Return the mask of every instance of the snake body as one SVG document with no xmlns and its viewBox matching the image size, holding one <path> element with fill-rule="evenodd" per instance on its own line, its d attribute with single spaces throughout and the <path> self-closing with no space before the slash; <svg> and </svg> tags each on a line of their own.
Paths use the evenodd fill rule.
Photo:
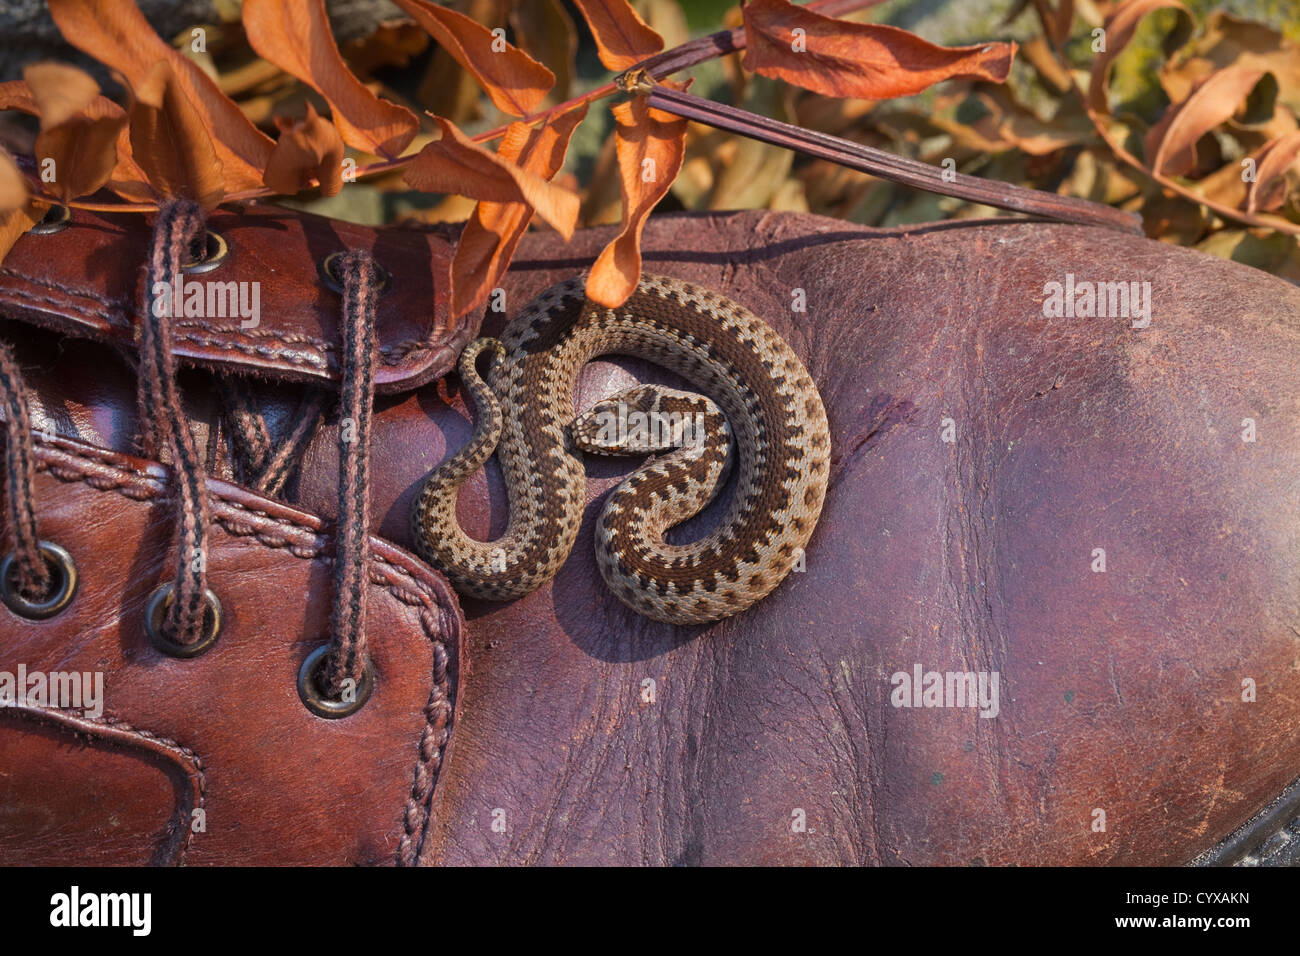
<svg viewBox="0 0 1300 956">
<path fill-rule="evenodd" d="M 830 438 L 823 402 L 804 365 L 776 332 L 746 309 L 707 290 L 671 278 L 644 276 L 628 302 L 614 310 L 586 302 L 582 276 L 554 286 L 531 303 L 494 339 L 476 339 L 461 353 L 460 379 L 476 410 L 472 440 L 426 478 L 412 508 L 412 524 L 417 550 L 464 594 L 498 602 L 528 594 L 554 576 L 571 551 L 581 523 L 586 494 L 583 453 L 659 456 L 624 480 L 610 495 L 596 524 L 596 556 L 603 579 L 619 600 L 648 618 L 678 624 L 706 623 L 737 613 L 771 592 L 800 560 L 820 514 L 829 476 Z M 575 416 L 572 403 L 579 372 L 589 360 L 608 353 L 642 357 L 676 372 L 702 394 L 643 384 L 626 390 Z M 503 536 L 488 543 L 468 537 L 456 519 L 457 489 L 496 451 L 508 492 L 509 520 Z M 725 515 L 716 529 L 689 543 L 671 544 L 664 534 L 717 496 L 732 469 L 738 478 Z M 494 356 L 486 382 L 478 371 L 479 358 L 489 351 Z"/>
</svg>

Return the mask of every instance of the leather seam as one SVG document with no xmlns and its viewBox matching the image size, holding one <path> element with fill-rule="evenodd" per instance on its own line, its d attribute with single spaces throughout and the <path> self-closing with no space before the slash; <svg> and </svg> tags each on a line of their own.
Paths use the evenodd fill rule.
<svg viewBox="0 0 1300 956">
<path fill-rule="evenodd" d="M 192 749 L 171 738 L 137 727 L 125 720 L 114 717 L 95 718 L 68 714 L 46 708 L 17 708 L 19 716 L 40 720 L 57 725 L 67 725 L 84 733 L 89 733 L 86 725 L 136 738 L 165 750 L 182 763 L 193 783 L 193 803 L 187 820 L 182 807 L 179 822 L 185 833 L 172 861 L 173 865 L 182 866 L 194 839 L 193 810 L 206 810 L 207 780 L 202 758 Z M 103 740 L 112 743 L 112 734 L 105 734 Z"/>
<path fill-rule="evenodd" d="M 239 335 L 271 339 L 277 348 L 261 347 L 209 338 L 185 332 L 175 333 L 174 337 L 200 346 L 282 360 L 291 365 L 309 365 L 325 368 L 329 365 L 328 359 L 305 357 L 292 351 L 295 346 L 306 346 L 329 354 L 338 349 L 333 343 L 302 333 L 280 333 L 267 330 L 226 329 L 209 323 L 183 322 L 182 326 L 196 328 L 215 334 Z M 4 290 L 2 295 L 19 303 L 46 305 L 64 312 L 71 312 L 90 319 L 103 319 L 118 330 L 134 332 L 135 326 L 127 316 L 132 312 L 125 303 L 99 296 L 95 293 L 19 274 L 0 267 L 0 274 L 13 277 L 37 286 L 62 292 L 68 295 L 87 299 L 101 306 L 101 310 L 93 310 L 72 302 L 12 287 Z M 392 345 L 380 346 L 376 349 L 385 365 L 395 366 L 401 364 L 413 355 L 442 348 L 442 344 L 425 339 L 409 339 Z"/>
<path fill-rule="evenodd" d="M 438 595 L 421 584 L 412 574 L 372 550 L 368 581 L 384 588 L 404 605 L 420 608 L 437 618 L 431 619 L 419 613 L 421 626 L 432 646 L 434 665 L 429 702 L 425 706 L 425 728 L 421 731 L 411 791 L 403 813 L 403 834 L 397 855 L 398 865 L 416 865 L 423 851 L 431 817 L 431 800 L 454 725 L 454 699 L 447 680 L 446 667 L 449 656 L 441 638 L 446 615 L 455 613 Z M 37 472 L 47 472 L 59 481 L 84 483 L 98 491 L 112 491 L 134 500 L 167 500 L 162 476 L 122 467 L 110 452 L 91 454 L 65 443 L 50 442 L 38 435 Z M 284 548 L 299 559 L 310 560 L 325 555 L 324 537 L 320 530 L 287 517 L 273 516 L 246 506 L 209 487 L 209 494 L 225 507 L 244 512 L 281 527 L 311 534 L 312 546 L 297 545 L 282 538 L 274 538 L 231 517 L 216 513 L 213 518 L 232 537 L 252 537 L 267 548 Z M 117 478 L 78 471 L 47 459 L 45 454 L 56 454 L 112 470 Z M 142 482 L 129 488 L 132 475 Z M 377 573 L 375 566 L 380 564 L 389 574 Z"/>
</svg>

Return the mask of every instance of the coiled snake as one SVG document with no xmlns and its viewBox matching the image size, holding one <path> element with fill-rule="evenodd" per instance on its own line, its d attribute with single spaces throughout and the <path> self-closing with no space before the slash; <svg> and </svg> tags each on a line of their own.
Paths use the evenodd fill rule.
<svg viewBox="0 0 1300 956">
<path fill-rule="evenodd" d="M 829 474 L 830 442 L 826 414 L 817 388 L 794 352 L 769 326 L 742 307 L 702 288 L 669 278 L 644 276 L 632 297 L 617 310 L 587 303 L 582 276 L 551 287 L 508 324 L 499 339 L 476 339 L 461 353 L 460 378 L 475 406 L 476 428 L 470 442 L 428 476 L 412 508 L 413 536 L 420 554 L 469 596 L 502 602 L 528 593 L 555 575 L 573 546 L 583 515 L 586 482 L 582 453 L 661 456 L 632 474 L 611 493 L 596 524 L 596 559 L 605 582 L 621 601 L 644 616 L 677 624 L 705 623 L 735 614 L 771 592 L 801 558 L 822 509 Z M 708 397 L 647 384 L 624 390 L 574 417 L 573 397 L 579 371 L 589 360 L 608 353 L 643 357 L 676 372 Z M 509 517 L 504 536 L 488 543 L 471 539 L 455 517 L 458 489 L 496 450 L 508 491 Z M 727 511 L 717 529 L 690 543 L 670 544 L 664 533 L 704 508 L 719 492 L 733 466 L 738 480 Z M 479 374 L 477 360 L 487 351 L 495 354 L 486 382 Z"/>
</svg>

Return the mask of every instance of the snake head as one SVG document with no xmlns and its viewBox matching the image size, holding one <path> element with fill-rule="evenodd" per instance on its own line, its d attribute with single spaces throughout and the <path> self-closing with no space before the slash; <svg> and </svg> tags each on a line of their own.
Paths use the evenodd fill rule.
<svg viewBox="0 0 1300 956">
<path fill-rule="evenodd" d="M 570 438 L 577 447 L 589 453 L 613 456 L 631 456 L 658 455 L 681 449 L 697 454 L 712 442 L 729 442 L 730 431 L 724 415 L 715 403 L 704 396 L 656 385 L 638 385 L 623 390 L 596 403 L 575 418 L 569 427 Z"/>
</svg>

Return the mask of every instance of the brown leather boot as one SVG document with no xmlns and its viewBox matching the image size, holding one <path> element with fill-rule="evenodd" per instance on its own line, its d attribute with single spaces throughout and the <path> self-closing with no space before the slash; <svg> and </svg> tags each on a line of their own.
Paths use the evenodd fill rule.
<svg viewBox="0 0 1300 956">
<path fill-rule="evenodd" d="M 1300 291 L 1276 278 L 1190 251 L 1083 226 L 961 222 L 883 232 L 810 216 L 751 213 L 653 218 L 645 230 L 646 268 L 715 290 L 767 320 L 799 354 L 819 386 L 832 424 L 833 481 L 803 569 L 750 611 L 708 627 L 675 628 L 637 617 L 604 588 L 590 546 L 597 500 L 636 464 L 592 463 L 585 528 L 556 580 L 508 605 L 457 599 L 443 578 L 410 554 L 409 507 L 422 477 L 467 440 L 473 424 L 448 370 L 476 328 L 447 322 L 448 243 L 443 233 L 361 228 L 284 210 L 250 207 L 208 219 L 211 242 L 192 244 L 186 220 L 75 213 L 65 229 L 22 238 L 0 269 L 1 338 L 15 350 L 4 376 L 10 609 L 0 609 L 0 673 L 102 675 L 102 701 L 74 709 L 47 698 L 0 711 L 0 860 L 13 863 L 1168 863 L 1279 858 L 1300 775 L 1300 697 L 1293 693 L 1300 622 L 1297 504 Z M 591 229 L 566 246 L 550 235 L 526 236 L 504 283 L 505 312 L 483 320 L 490 335 L 537 293 L 588 266 L 611 232 Z M 259 283 L 260 318 L 142 316 L 148 285 L 179 273 L 185 281 Z M 1136 281 L 1148 313 L 1045 317 L 1052 283 Z M 484 539 L 501 533 L 507 513 L 494 464 L 460 498 L 463 526 Z M 597 361 L 586 370 L 577 407 L 650 374 L 643 363 Z M 69 600 L 46 617 L 25 606 L 51 600 L 76 567 Z"/>
</svg>

